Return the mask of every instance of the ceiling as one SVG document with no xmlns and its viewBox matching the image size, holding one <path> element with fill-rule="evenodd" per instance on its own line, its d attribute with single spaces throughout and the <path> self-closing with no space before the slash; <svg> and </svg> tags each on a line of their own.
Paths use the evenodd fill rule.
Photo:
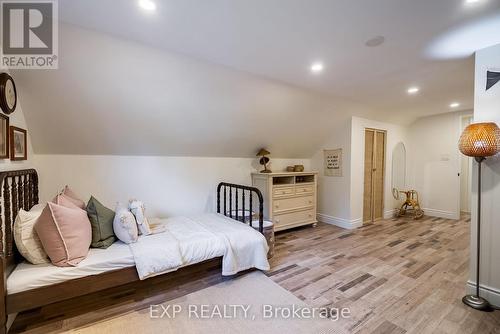
<svg viewBox="0 0 500 334">
<path fill-rule="evenodd" d="M 470 7 L 464 5 L 464 0 L 360 0 L 344 1 L 322 0 L 200 0 L 156 1 L 157 12 L 146 13 L 137 7 L 137 0 L 59 0 L 59 70 L 12 70 L 30 133 L 34 152 L 38 154 L 139 155 L 253 157 L 260 147 L 267 147 L 277 158 L 310 158 L 339 127 L 345 127 L 351 115 L 407 125 L 418 117 L 450 111 L 449 104 L 455 100 L 462 104 L 458 110 L 473 108 L 474 47 L 500 43 L 500 33 L 483 34 L 477 29 L 480 39 L 468 34 L 468 43 L 460 43 L 460 34 L 453 34 L 485 20 L 495 20 L 500 12 L 500 0 L 485 0 Z M 470 46 L 473 50 L 444 56 L 441 47 L 450 44 L 449 33 L 453 43 Z M 366 40 L 378 35 L 385 36 L 386 42 L 378 47 L 365 47 Z M 324 71 L 316 76 L 308 68 L 314 60 L 324 62 Z M 422 88 L 418 95 L 410 96 L 405 91 L 414 84 Z"/>
<path fill-rule="evenodd" d="M 454 59 L 432 59 L 427 51 L 438 38 L 465 25 L 500 13 L 500 0 L 481 0 L 474 4 L 466 4 L 464 0 L 360 0 L 350 1 L 328 0 L 207 0 L 155 0 L 158 9 L 153 13 L 146 13 L 138 8 L 136 0 L 120 1 L 118 6 L 116 0 L 62 0 L 60 4 L 60 16 L 63 21 L 130 39 L 152 46 L 188 55 L 299 86 L 342 97 L 365 104 L 395 122 L 407 122 L 419 116 L 449 111 L 449 103 L 459 100 L 462 109 L 471 109 L 473 105 L 473 59 L 470 53 Z M 322 61 L 326 67 L 322 75 L 311 75 L 307 67 L 314 61 Z M 367 40 L 380 35 L 387 41 L 379 47 L 371 48 L 364 46 Z M 418 85 L 422 90 L 417 96 L 409 97 L 406 93 L 407 87 Z M 489 41 L 491 45 L 500 43 L 500 33 Z"/>
</svg>

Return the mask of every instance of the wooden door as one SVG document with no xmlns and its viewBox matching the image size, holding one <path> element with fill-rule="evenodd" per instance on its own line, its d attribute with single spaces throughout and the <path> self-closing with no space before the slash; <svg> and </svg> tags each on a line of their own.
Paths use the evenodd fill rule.
<svg viewBox="0 0 500 334">
<path fill-rule="evenodd" d="M 363 208 L 363 222 L 370 222 L 383 218 L 384 214 L 384 188 L 386 135 L 385 131 L 372 129 L 365 129 L 365 148 L 364 185 Z"/>
</svg>

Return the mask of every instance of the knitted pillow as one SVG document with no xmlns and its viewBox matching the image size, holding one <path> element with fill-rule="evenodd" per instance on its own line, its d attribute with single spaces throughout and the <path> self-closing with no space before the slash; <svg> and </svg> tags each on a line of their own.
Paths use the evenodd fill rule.
<svg viewBox="0 0 500 334">
<path fill-rule="evenodd" d="M 28 261 L 33 264 L 41 264 L 50 262 L 41 242 L 34 228 L 35 223 L 40 216 L 44 207 L 45 206 L 40 204 L 33 207 L 30 211 L 20 210 L 16 218 L 13 229 L 14 241 L 21 255 Z"/>
</svg>

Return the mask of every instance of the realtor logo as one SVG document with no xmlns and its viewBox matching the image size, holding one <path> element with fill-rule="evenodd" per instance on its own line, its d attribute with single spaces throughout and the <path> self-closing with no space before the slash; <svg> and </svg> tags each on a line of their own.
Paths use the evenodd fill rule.
<svg viewBox="0 0 500 334">
<path fill-rule="evenodd" d="M 56 69 L 58 65 L 58 59 L 57 54 L 58 48 L 57 5 L 56 1 L 1 1 L 2 32 L 1 37 L 2 52 L 1 57 L 1 67 L 5 67 L 11 69 Z"/>
</svg>

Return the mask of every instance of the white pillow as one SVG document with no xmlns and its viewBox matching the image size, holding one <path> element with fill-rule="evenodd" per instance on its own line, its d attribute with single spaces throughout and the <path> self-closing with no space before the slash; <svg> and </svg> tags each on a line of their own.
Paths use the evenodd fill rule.
<svg viewBox="0 0 500 334">
<path fill-rule="evenodd" d="M 144 235 L 148 235 L 152 233 L 148 220 L 145 215 L 145 207 L 143 203 L 143 202 L 136 200 L 131 200 L 129 203 L 129 208 L 132 213 L 135 217 L 139 230 L 140 234 Z"/>
<path fill-rule="evenodd" d="M 113 230 L 118 239 L 127 244 L 133 243 L 137 241 L 138 237 L 138 231 L 136 221 L 133 214 L 129 211 L 128 207 L 118 202 L 115 212 L 115 217 L 113 223 Z"/>
<path fill-rule="evenodd" d="M 33 264 L 38 264 L 51 263 L 47 255 L 44 250 L 41 242 L 34 228 L 35 223 L 40 216 L 45 206 L 42 204 L 37 204 L 29 212 L 22 209 L 19 211 L 14 224 L 13 231 L 15 244 L 21 255 L 28 261 Z"/>
</svg>

